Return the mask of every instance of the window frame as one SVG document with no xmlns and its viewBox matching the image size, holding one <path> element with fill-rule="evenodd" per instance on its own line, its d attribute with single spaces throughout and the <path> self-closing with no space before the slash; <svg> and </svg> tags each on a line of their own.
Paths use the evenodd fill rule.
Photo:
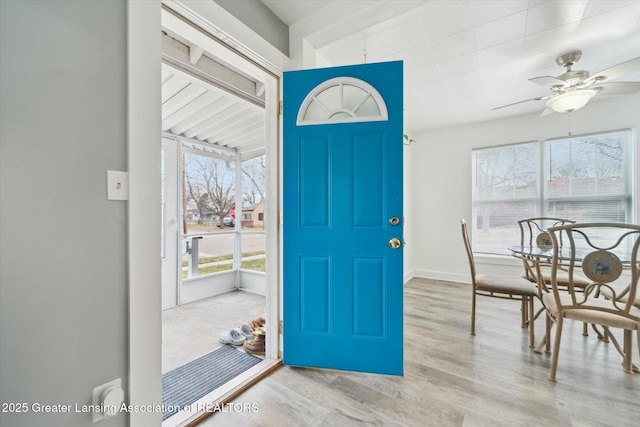
<svg viewBox="0 0 640 427">
<path fill-rule="evenodd" d="M 337 77 L 324 81 L 312 89 L 305 98 L 299 108 L 296 121 L 297 126 L 364 122 L 375 121 L 388 121 L 388 111 L 384 99 L 374 86 L 363 80 L 353 77 L 343 76 Z M 329 114 L 329 118 L 319 119 L 312 119 L 307 117 L 307 112 L 313 103 L 324 104 L 317 99 L 322 93 L 333 88 L 338 88 L 340 95 L 340 108 L 334 110 L 330 110 L 326 107 L 322 108 Z M 343 102 L 345 100 L 344 91 L 344 86 L 349 86 L 358 89 L 367 95 L 354 109 L 345 109 Z M 367 98 L 371 98 L 379 110 L 379 114 L 369 115 L 362 115 L 357 112 Z M 349 115 L 349 117 L 333 117 L 338 113 L 344 113 Z"/>
<path fill-rule="evenodd" d="M 534 204 L 535 213 L 530 216 L 557 216 L 550 209 L 552 203 L 585 203 L 591 201 L 620 200 L 624 206 L 625 222 L 631 223 L 635 221 L 637 204 L 635 166 L 638 161 L 636 150 L 636 133 L 631 129 L 625 128 L 612 130 L 536 140 L 491 146 L 480 147 L 472 149 L 472 219 L 471 223 L 472 231 L 472 247 L 475 253 L 493 256 L 506 256 L 510 255 L 507 249 L 508 245 L 513 245 L 519 243 L 519 232 L 513 235 L 513 240 L 504 241 L 504 248 L 501 252 L 495 248 L 479 247 L 477 237 L 480 230 L 478 227 L 479 207 L 484 203 L 498 202 L 505 203 L 515 203 L 525 200 L 521 197 L 485 199 L 479 198 L 477 193 L 479 177 L 477 167 L 477 154 L 486 150 L 490 150 L 527 145 L 535 145 L 537 149 L 537 160 L 535 181 L 536 193 Z M 563 141 L 570 141 L 618 134 L 622 135 L 624 151 L 622 168 L 625 186 L 623 193 L 610 196 L 603 194 L 592 196 L 579 195 L 575 196 L 562 196 L 552 195 L 548 188 L 551 175 L 549 148 L 551 144 Z M 514 220 L 514 230 L 517 229 L 517 224 Z M 534 200 L 530 198 L 526 200 Z"/>
</svg>

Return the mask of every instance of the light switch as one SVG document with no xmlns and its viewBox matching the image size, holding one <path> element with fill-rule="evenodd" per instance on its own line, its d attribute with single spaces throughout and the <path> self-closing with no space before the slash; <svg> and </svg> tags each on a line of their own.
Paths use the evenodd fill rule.
<svg viewBox="0 0 640 427">
<path fill-rule="evenodd" d="M 108 200 L 128 200 L 129 196 L 129 179 L 128 172 L 119 171 L 115 171 L 107 170 L 107 183 L 108 187 L 107 196 Z"/>
</svg>

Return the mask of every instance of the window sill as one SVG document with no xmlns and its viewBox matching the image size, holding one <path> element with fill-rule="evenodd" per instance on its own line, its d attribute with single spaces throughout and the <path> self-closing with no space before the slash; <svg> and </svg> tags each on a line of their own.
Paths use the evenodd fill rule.
<svg viewBox="0 0 640 427">
<path fill-rule="evenodd" d="M 507 255 L 478 254 L 474 254 L 474 257 L 476 264 L 492 265 L 511 266 L 522 266 L 522 261 L 514 257 Z"/>
</svg>

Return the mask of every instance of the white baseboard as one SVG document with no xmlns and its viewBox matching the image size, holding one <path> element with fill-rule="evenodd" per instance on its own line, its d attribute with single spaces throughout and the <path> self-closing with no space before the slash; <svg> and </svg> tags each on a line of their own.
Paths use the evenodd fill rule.
<svg viewBox="0 0 640 427">
<path fill-rule="evenodd" d="M 405 273 L 403 283 L 405 284 L 409 281 L 414 277 L 415 277 L 415 270 L 410 270 L 410 271 Z"/>
<path fill-rule="evenodd" d="M 470 283 L 470 279 L 468 275 L 459 274 L 444 272 L 428 270 L 423 270 L 417 269 L 412 271 L 412 277 L 437 280 L 447 281 L 461 283 Z"/>
</svg>

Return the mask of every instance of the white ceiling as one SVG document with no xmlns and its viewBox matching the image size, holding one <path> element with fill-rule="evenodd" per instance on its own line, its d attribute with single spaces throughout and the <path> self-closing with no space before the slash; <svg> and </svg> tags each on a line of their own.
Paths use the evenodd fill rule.
<svg viewBox="0 0 640 427">
<path fill-rule="evenodd" d="M 203 49 L 187 39 L 165 28 L 162 37 L 162 90 L 161 94 L 162 108 L 162 132 L 164 137 L 177 139 L 188 149 L 203 153 L 208 153 L 227 160 L 235 160 L 238 153 L 241 160 L 247 160 L 265 153 L 265 134 L 264 86 L 215 60 L 211 54 L 205 54 Z"/>
<path fill-rule="evenodd" d="M 547 89 L 527 80 L 539 76 L 557 76 L 565 71 L 554 62 L 557 55 L 579 48 L 584 54 L 573 70 L 588 70 L 591 75 L 617 64 L 640 56 L 640 1 L 592 0 L 409 0 L 261 0 L 290 27 L 290 34 L 302 37 L 317 50 L 319 66 L 355 64 L 365 62 L 403 60 L 405 72 L 405 128 L 409 133 L 541 111 L 545 108 L 544 101 L 531 101 L 491 112 L 495 107 L 552 93 Z M 617 80 L 622 81 L 640 81 L 640 70 Z M 604 92 L 591 99 L 592 104 L 605 97 Z"/>
<path fill-rule="evenodd" d="M 213 85 L 207 84 L 192 76 L 166 64 L 162 64 L 162 130 L 165 136 L 177 136 L 184 146 L 197 150 L 213 152 L 220 157 L 226 157 L 230 160 L 235 160 L 235 152 L 241 153 L 243 161 L 264 153 L 264 109 L 243 100 Z"/>
</svg>

